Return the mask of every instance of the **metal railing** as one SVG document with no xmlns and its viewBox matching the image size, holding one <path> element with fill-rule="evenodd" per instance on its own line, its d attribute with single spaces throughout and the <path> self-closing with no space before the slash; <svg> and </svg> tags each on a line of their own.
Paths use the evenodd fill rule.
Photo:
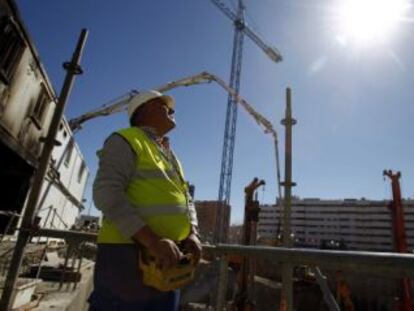
<svg viewBox="0 0 414 311">
<path fill-rule="evenodd" d="M 414 277 L 414 255 L 410 254 L 389 253 L 383 252 L 347 251 L 290 248 L 259 246 L 249 246 L 222 244 L 216 245 L 203 245 L 203 251 L 214 254 L 221 257 L 218 286 L 220 294 L 216 302 L 216 310 L 224 310 L 227 284 L 227 264 L 229 255 L 240 255 L 248 257 L 272 259 L 276 262 L 283 263 L 288 263 L 292 265 L 307 265 L 313 267 L 331 268 L 371 275 L 389 278 Z M 69 245 L 80 245 L 84 242 L 96 242 L 96 234 L 83 232 L 47 229 L 42 229 L 35 233 L 35 236 L 39 236 L 65 239 Z"/>
<path fill-rule="evenodd" d="M 336 268 L 345 271 L 355 272 L 389 278 L 410 277 L 414 277 L 414 255 L 410 254 L 406 254 L 379 252 L 347 251 L 288 248 L 281 247 L 249 246 L 219 244 L 215 246 L 211 245 L 204 245 L 203 250 L 221 256 L 221 265 L 218 288 L 224 291 L 227 287 L 227 273 L 226 264 L 228 259 L 228 255 L 239 255 L 256 258 L 274 259 L 278 263 L 288 263 L 293 266 L 296 265 L 307 265 L 315 267 L 332 268 Z M 223 292 L 218 298 L 216 302 L 216 310 L 222 310 L 225 306 L 224 298 L 227 295 Z"/>
</svg>

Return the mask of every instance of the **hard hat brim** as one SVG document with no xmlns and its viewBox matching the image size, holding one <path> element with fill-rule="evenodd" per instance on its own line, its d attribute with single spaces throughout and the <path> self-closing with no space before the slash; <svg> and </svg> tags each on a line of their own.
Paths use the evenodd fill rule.
<svg viewBox="0 0 414 311">
<path fill-rule="evenodd" d="M 167 105 L 167 107 L 173 110 L 175 109 L 175 101 L 171 96 L 167 95 L 163 95 L 160 97 L 158 97 L 164 100 Z"/>
</svg>

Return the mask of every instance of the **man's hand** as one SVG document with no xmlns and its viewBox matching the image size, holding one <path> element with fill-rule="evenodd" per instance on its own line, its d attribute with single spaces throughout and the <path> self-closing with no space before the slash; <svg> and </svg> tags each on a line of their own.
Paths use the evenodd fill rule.
<svg viewBox="0 0 414 311">
<path fill-rule="evenodd" d="M 196 234 L 192 233 L 183 241 L 183 244 L 184 250 L 192 254 L 194 258 L 195 264 L 198 264 L 201 258 L 202 250 L 201 242 L 200 241 Z"/>
<path fill-rule="evenodd" d="M 155 257 L 157 265 L 163 269 L 170 268 L 178 264 L 183 255 L 174 241 L 167 239 L 159 239 L 156 243 L 148 247 L 149 254 Z"/>
<path fill-rule="evenodd" d="M 183 255 L 176 244 L 171 240 L 162 238 L 155 234 L 148 226 L 145 226 L 139 230 L 132 238 L 137 242 L 145 247 L 153 257 L 155 257 L 157 265 L 163 268 L 169 268 L 177 264 Z"/>
</svg>

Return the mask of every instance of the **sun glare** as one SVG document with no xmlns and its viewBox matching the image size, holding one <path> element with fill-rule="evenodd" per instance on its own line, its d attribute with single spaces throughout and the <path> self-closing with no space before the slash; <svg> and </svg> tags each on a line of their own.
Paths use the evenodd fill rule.
<svg viewBox="0 0 414 311">
<path fill-rule="evenodd" d="M 341 0 L 338 10 L 338 35 L 347 41 L 353 41 L 360 44 L 367 44 L 378 43 L 388 39 L 403 18 L 410 7 L 409 0 Z"/>
</svg>

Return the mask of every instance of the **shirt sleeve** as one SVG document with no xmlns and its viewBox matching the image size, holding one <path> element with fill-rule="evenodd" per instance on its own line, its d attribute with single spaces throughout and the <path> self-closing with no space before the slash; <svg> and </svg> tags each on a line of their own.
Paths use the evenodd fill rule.
<svg viewBox="0 0 414 311">
<path fill-rule="evenodd" d="M 191 230 L 190 232 L 194 234 L 200 239 L 201 239 L 201 236 L 199 232 L 199 228 L 197 215 L 195 206 L 193 201 L 191 200 L 190 199 L 189 206 L 189 215 L 191 226 Z"/>
<path fill-rule="evenodd" d="M 124 236 L 131 237 L 146 224 L 135 211 L 128 201 L 126 194 L 126 190 L 136 168 L 136 155 L 129 144 L 120 134 L 113 133 L 106 141 L 102 150 L 98 152 L 99 162 L 99 166 L 93 186 L 93 197 L 96 207 L 101 210 L 105 217 L 115 224 L 115 225 Z"/>
<path fill-rule="evenodd" d="M 194 203 L 191 199 L 188 205 L 189 210 L 189 214 L 190 222 L 193 227 L 198 228 L 198 222 L 197 215 Z"/>
</svg>

